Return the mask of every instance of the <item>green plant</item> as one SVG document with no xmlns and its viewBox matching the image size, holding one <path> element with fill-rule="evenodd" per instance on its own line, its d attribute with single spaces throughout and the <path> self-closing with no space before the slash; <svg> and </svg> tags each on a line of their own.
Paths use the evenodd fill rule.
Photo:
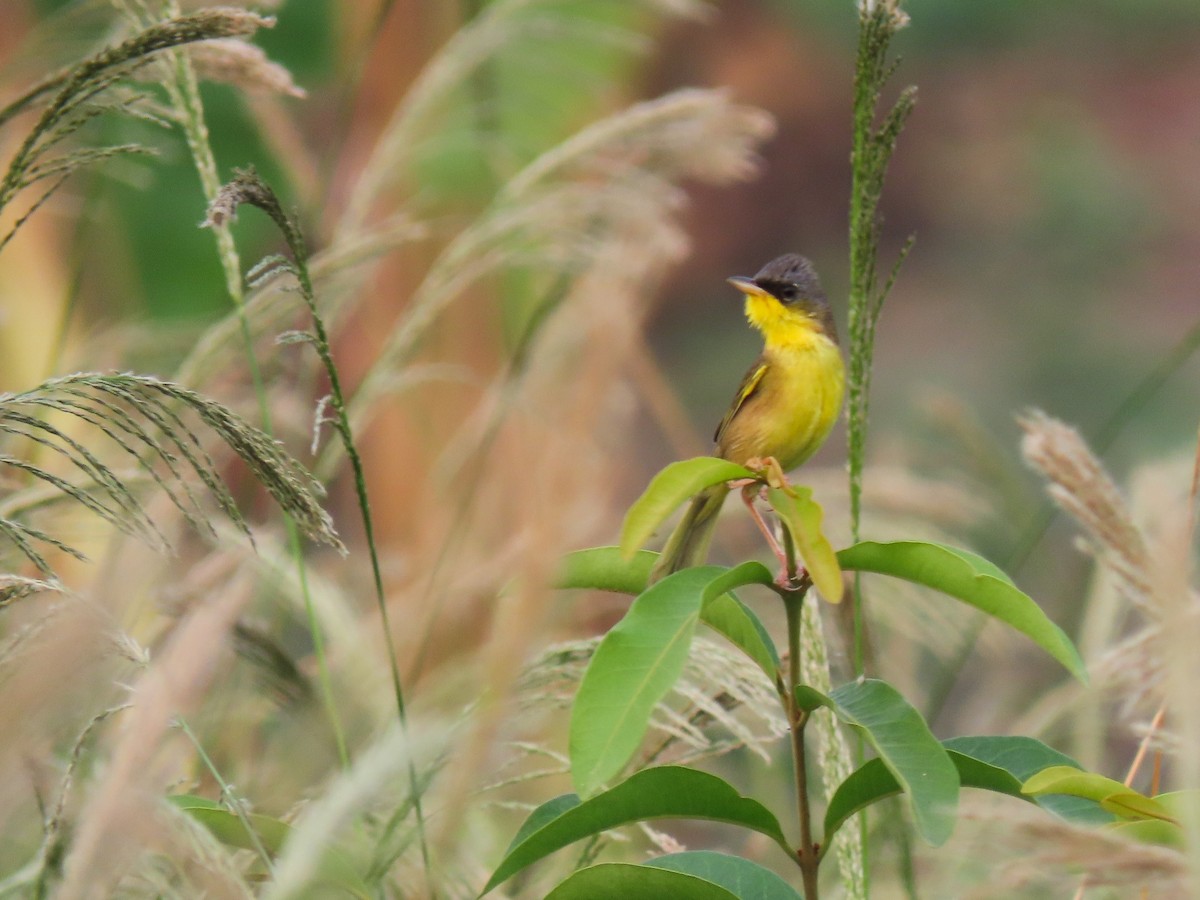
<svg viewBox="0 0 1200 900">
<path fill-rule="evenodd" d="M 736 182 L 750 172 L 772 120 L 751 106 L 739 74 L 769 75 L 788 53 L 757 55 L 763 31 L 720 34 L 721 52 L 693 52 L 717 30 L 696 22 L 672 25 L 664 59 L 696 65 L 733 90 L 682 89 L 640 103 L 630 58 L 671 17 L 705 12 L 692 0 L 493 0 L 460 4 L 290 4 L 265 42 L 310 92 L 243 38 L 272 20 L 228 8 L 181 15 L 176 0 L 115 0 L 110 4 L 34 4 L 64 10 L 1 73 L 12 102 L 0 115 L 13 164 L 1 185 L 5 348 L 37 366 L 0 397 L 0 559 L 0 896 L 472 897 L 491 877 L 508 896 L 797 896 L 797 891 L 952 896 L 968 891 L 969 843 L 1035 848 L 989 884 L 1004 897 L 1021 893 L 1020 865 L 1070 886 L 1133 883 L 1183 892 L 1194 793 L 1169 789 L 1199 783 L 1186 751 L 1141 784 L 1146 764 L 1111 779 L 1114 726 L 1154 711 L 1138 760 L 1196 744 L 1194 635 L 1181 526 L 1170 548 L 1111 509 L 1116 490 L 1080 450 L 1045 452 L 1065 426 L 1029 415 L 1026 454 L 1096 545 L 1097 572 L 1114 574 L 1131 608 L 1101 597 L 1081 610 L 1080 652 L 997 570 L 953 543 L 1002 552 L 981 510 L 988 504 L 909 462 L 904 473 L 866 466 L 866 435 L 887 422 L 868 406 L 874 330 L 896 271 L 876 275 L 884 172 L 914 97 L 910 88 L 886 107 L 891 35 L 906 19 L 896 2 L 862 2 L 853 118 L 848 347 L 852 372 L 847 502 L 836 499 L 841 473 L 813 466 L 811 489 L 702 457 L 667 468 L 628 515 L 620 545 L 562 555 L 614 530 L 613 486 L 627 486 L 647 411 L 669 427 L 673 398 L 646 352 L 657 289 L 685 257 L 684 186 Z M 639 548 L 689 492 L 743 476 L 759 480 L 791 559 L 781 578 L 756 562 L 690 569 L 647 590 L 654 554 Z M 977 623 L 994 621 L 973 664 L 1007 639 L 1004 675 L 980 683 L 942 672 Z M 1006 736 L 962 737 L 929 684 L 942 675 Z M 661 817 L 718 819 L 755 840 L 725 854 L 679 846 L 707 840 L 692 824 L 660 830 Z M 115 285 L 145 307 L 229 312 L 212 326 L 114 310 Z M 58 308 L 49 361 L 16 319 Z M 9 265 L 28 259 L 35 274 L 68 275 L 39 295 L 12 288 Z M 1006 525 L 1024 518 L 1026 494 L 1013 476 L 992 493 Z M 587 632 L 629 601 L 634 601 L 608 636 L 546 646 L 547 634 Z M 745 25 L 785 8 L 769 3 L 710 5 Z M 1134 407 L 1195 347 L 1195 330 L 1131 402 Z M 519 816 L 567 788 L 573 766 L 576 792 L 540 806 L 505 853 Z M 223 187 L 224 166 L 252 161 L 274 185 L 245 172 Z M 912 478 L 901 504 L 869 479 Z M 244 202 L 263 209 L 278 231 L 250 212 L 235 230 L 228 222 Z M 1054 597 L 1045 570 L 1027 573 L 1039 596 Z M 281 245 L 247 275 L 240 257 Z M 1062 677 L 1085 656 L 1092 684 Z M 953 851 L 926 851 L 956 826 Z M 48 49 L 63 72 L 40 77 Z M 559 587 L 589 589 L 564 605 Z"/>
<path fill-rule="evenodd" d="M 635 596 L 627 612 L 596 646 L 572 704 L 569 763 L 576 793 L 558 797 L 533 810 L 484 888 L 485 894 L 552 851 L 619 825 L 664 817 L 710 819 L 769 836 L 798 868 L 806 899 L 819 896 L 819 867 L 855 814 L 886 798 L 903 793 L 917 834 L 934 846 L 943 843 L 953 830 L 960 787 L 974 787 L 1029 799 L 1048 793 L 1025 779 L 1056 766 L 1080 772 L 1075 762 L 1033 738 L 1002 736 L 937 740 L 916 708 L 886 681 L 865 677 L 864 628 L 858 574 L 877 573 L 934 588 L 1024 633 L 1079 679 L 1086 681 L 1085 667 L 1069 637 L 996 566 L 968 551 L 919 540 L 881 543 L 858 539 L 873 341 L 878 317 L 900 263 L 883 286 L 877 285 L 878 207 L 889 157 L 916 95 L 909 87 L 878 126 L 873 122 L 883 86 L 894 67 L 886 62 L 890 38 L 908 19 L 896 3 L 862 3 L 855 103 L 851 219 L 850 386 L 850 521 L 854 543 L 835 554 L 822 529 L 822 512 L 808 488 L 791 486 L 777 472 L 749 470 L 720 459 L 703 457 L 673 464 L 661 471 L 627 513 L 619 546 L 582 551 L 567 559 L 559 587 L 617 591 Z M 643 743 L 652 714 L 681 675 L 700 624 L 722 636 L 755 665 L 776 693 L 789 734 L 794 777 L 795 832 L 791 838 L 768 808 L 717 776 L 675 765 L 646 766 L 617 781 Z M 639 549 L 676 508 L 700 490 L 742 478 L 757 482 L 780 523 L 788 564 L 777 576 L 754 560 L 732 567 L 704 566 L 686 569 L 646 587 L 656 554 Z M 579 868 L 548 894 L 556 899 L 622 893 L 695 897 L 798 897 L 793 888 L 753 861 L 726 854 L 679 852 L 637 866 L 610 862 Z M 812 589 L 834 604 L 843 599 L 843 571 L 854 572 L 854 680 L 832 688 Z M 875 751 L 852 772 L 843 771 L 836 733 L 826 738 L 825 815 L 819 824 L 812 801 L 820 794 L 809 741 L 810 723 L 824 709 Z M 787 653 L 782 658 L 764 623 L 733 591 L 755 584 L 776 594 L 785 609 Z M 863 851 L 852 835 L 838 861 L 850 896 L 866 896 Z M 1062 815 L 1090 821 L 1103 810 L 1050 798 L 1038 801 Z"/>
<path fill-rule="evenodd" d="M 826 598 L 840 598 L 843 571 L 881 573 L 934 588 L 1024 633 L 1079 678 L 1086 678 L 1081 660 L 1067 636 L 996 567 L 967 551 L 924 542 L 857 543 L 833 555 L 820 527 L 821 511 L 805 488 L 769 483 L 767 474 L 734 467 L 726 461 L 704 457 L 673 464 L 659 474 L 626 517 L 621 546 L 579 552 L 567 559 L 560 587 L 614 590 L 637 595 L 626 616 L 598 643 L 579 688 L 572 713 L 571 764 L 577 792 L 545 803 L 529 817 L 485 888 L 485 893 L 539 858 L 574 841 L 627 822 L 664 817 L 712 819 L 754 830 L 773 839 L 799 867 L 807 898 L 817 896 L 817 872 L 837 833 L 854 814 L 887 797 L 904 793 L 918 834 L 935 846 L 950 837 L 960 785 L 1020 796 L 1025 778 L 1052 765 L 1072 765 L 1070 759 L 1029 737 L 977 737 L 938 742 L 916 710 L 890 685 L 878 679 L 857 679 L 825 693 L 801 681 L 801 611 L 814 585 Z M 799 842 L 789 840 L 774 814 L 718 777 L 677 766 L 647 767 L 612 785 L 643 741 L 650 714 L 682 672 L 692 639 L 700 623 L 717 632 L 748 657 L 775 688 L 790 731 L 796 788 L 795 804 Z M 656 554 L 637 549 L 672 510 L 697 490 L 733 477 L 759 480 L 789 537 L 789 573 L 776 576 L 758 562 L 687 569 L 645 588 Z M 582 896 L 585 891 L 636 884 L 675 884 L 687 896 L 711 896 L 695 879 L 731 887 L 747 876 L 771 882 L 770 872 L 745 859 L 709 853 L 663 857 L 648 874 L 629 866 L 604 864 L 572 874 L 551 896 Z M 860 733 L 878 754 L 839 784 L 828 784 L 829 798 L 820 830 L 810 803 L 810 763 L 806 750 L 806 730 L 814 713 L 823 707 Z M 782 658 L 761 620 L 731 591 L 751 585 L 763 586 L 779 597 L 786 611 L 788 654 Z M 1071 809 L 1069 814 L 1087 818 L 1090 811 Z M 797 896 L 780 886 L 775 896 Z"/>
</svg>

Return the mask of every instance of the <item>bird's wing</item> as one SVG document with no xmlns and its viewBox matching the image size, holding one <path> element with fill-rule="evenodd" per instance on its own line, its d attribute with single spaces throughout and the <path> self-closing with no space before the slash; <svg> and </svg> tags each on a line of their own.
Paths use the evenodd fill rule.
<svg viewBox="0 0 1200 900">
<path fill-rule="evenodd" d="M 724 417 L 718 426 L 714 435 L 714 442 L 719 443 L 723 433 L 749 398 L 758 390 L 769 367 L 767 362 L 761 360 L 747 371 L 737 392 L 734 399 Z"/>
</svg>

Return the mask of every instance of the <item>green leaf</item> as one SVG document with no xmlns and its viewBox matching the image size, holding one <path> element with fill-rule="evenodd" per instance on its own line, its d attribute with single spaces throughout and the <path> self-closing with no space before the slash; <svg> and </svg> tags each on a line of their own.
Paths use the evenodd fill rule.
<svg viewBox="0 0 1200 900">
<path fill-rule="evenodd" d="M 758 616 L 731 593 L 724 593 L 703 604 L 700 615 L 701 621 L 721 634 L 759 666 L 773 684 L 778 680 L 781 670 L 781 662 L 774 643 Z"/>
<path fill-rule="evenodd" d="M 947 740 L 942 744 L 953 754 L 957 752 L 971 762 L 962 764 L 955 760 L 965 787 L 971 778 L 970 786 L 1008 793 L 1012 791 L 1000 789 L 996 784 L 985 784 L 978 767 L 989 766 L 1000 770 L 1017 783 L 1017 795 L 1027 799 L 1020 787 L 1027 778 L 1051 766 L 1080 767 L 1074 759 L 1033 738 L 1022 736 L 964 736 Z M 1100 808 L 1096 801 L 1060 794 L 1049 794 L 1034 798 L 1037 804 L 1068 821 L 1085 825 L 1101 825 L 1112 821 L 1112 816 Z M 973 774 L 968 775 L 963 766 L 968 764 L 975 767 Z"/>
<path fill-rule="evenodd" d="M 646 862 L 647 866 L 661 868 L 693 875 L 731 891 L 733 895 L 744 900 L 802 900 L 801 895 L 775 873 L 748 859 L 710 851 L 689 851 L 657 857 Z"/>
<path fill-rule="evenodd" d="M 241 849 L 258 850 L 253 839 L 240 817 L 212 800 L 192 795 L 170 795 L 166 799 L 206 828 L 223 844 Z M 364 881 L 347 855 L 337 847 L 327 847 L 313 881 L 314 885 L 331 888 L 364 900 L 369 900 L 370 894 Z M 278 855 L 292 831 L 291 826 L 277 819 L 259 814 L 247 814 L 246 818 L 263 848 L 272 857 Z"/>
<path fill-rule="evenodd" d="M 643 740 L 652 710 L 678 679 L 685 665 L 698 618 L 705 586 L 725 570 L 717 567 L 695 567 L 676 572 L 656 583 L 635 599 L 623 619 L 600 641 L 584 675 L 573 704 L 570 727 L 569 748 L 574 786 L 581 796 L 588 797 L 622 769 Z"/>
<path fill-rule="evenodd" d="M 624 900 L 738 900 L 747 895 L 740 895 L 699 877 L 662 868 L 624 863 L 602 863 L 575 872 L 546 895 L 546 900 L 596 900 L 600 898 L 620 898 Z"/>
<path fill-rule="evenodd" d="M 938 846 L 950 837 L 955 821 L 960 783 L 958 773 L 947 752 L 932 734 L 920 714 L 893 687 L 882 681 L 866 679 L 839 686 L 830 693 L 837 715 L 845 722 L 861 729 L 908 797 L 918 831 L 931 845 Z"/>
<path fill-rule="evenodd" d="M 1127 792 L 1129 789 L 1123 784 L 1105 776 L 1084 771 L 1076 766 L 1056 765 L 1043 769 L 1027 778 L 1022 787 L 1022 791 L 1031 796 L 1059 793 L 1082 797 L 1099 802 L 1111 795 Z"/>
<path fill-rule="evenodd" d="M 873 758 L 858 768 L 837 787 L 828 803 L 824 820 L 823 852 L 832 846 L 832 837 L 854 814 L 878 801 L 901 793 L 900 783 L 880 758 Z"/>
<path fill-rule="evenodd" d="M 631 822 L 660 818 L 699 818 L 738 825 L 766 835 L 789 853 L 788 844 L 774 815 L 758 802 L 742 796 L 724 780 L 710 774 L 678 766 L 664 766 L 641 770 L 611 789 L 582 802 L 571 795 L 558 798 L 534 811 L 529 818 L 539 824 L 523 828 L 483 890 L 484 895 L 517 872 L 549 854 L 578 840 Z M 556 816 L 544 812 L 551 803 Z"/>
<path fill-rule="evenodd" d="M 659 555 L 652 551 L 640 550 L 631 558 L 622 557 L 618 547 L 598 547 L 573 552 L 565 556 L 561 562 L 560 572 L 555 586 L 560 589 L 592 589 L 637 595 L 646 589 L 651 569 Z"/>
<path fill-rule="evenodd" d="M 727 570 L 707 585 L 701 598 L 705 606 L 721 595 L 738 587 L 753 584 L 757 584 L 773 588 L 775 584 L 773 575 L 767 567 L 756 561 L 748 561 Z"/>
<path fill-rule="evenodd" d="M 1148 797 L 1130 789 L 1107 796 L 1100 801 L 1101 807 L 1122 819 L 1130 820 L 1153 819 L 1179 824 L 1167 809 L 1155 799 Z"/>
<path fill-rule="evenodd" d="M 650 572 L 659 554 L 653 551 L 639 550 L 631 560 L 623 559 L 618 547 L 598 547 L 574 552 L 564 557 L 556 587 L 560 589 L 586 589 L 610 591 L 637 595 L 646 589 Z M 781 664 L 773 642 L 758 617 L 731 593 L 714 595 L 711 587 L 704 592 L 712 600 L 704 599 L 699 619 L 725 637 L 762 668 L 770 680 L 774 681 Z M 750 567 L 757 567 L 754 578 L 734 579 L 730 586 L 754 583 L 773 584 L 773 576 L 761 563 L 753 562 L 732 569 L 728 574 Z M 765 574 L 766 581 L 759 580 Z"/>
<path fill-rule="evenodd" d="M 836 712 L 835 704 L 829 697 L 810 686 L 801 684 L 793 687 L 793 695 L 798 707 L 807 712 L 811 712 L 821 707 L 826 707 Z"/>
<path fill-rule="evenodd" d="M 842 600 L 844 588 L 838 557 L 822 530 L 823 512 L 819 504 L 812 500 L 811 489 L 799 486 L 787 488 L 769 488 L 768 493 L 769 501 L 790 534 L 800 557 L 815 587 L 828 602 L 837 604 Z"/>
<path fill-rule="evenodd" d="M 1030 638 L 1083 682 L 1087 681 L 1086 670 L 1077 650 L 1062 629 L 1052 622 L 1031 598 L 1016 588 L 1003 572 L 983 558 L 963 550 L 933 543 L 910 541 L 880 543 L 867 541 L 839 551 L 838 559 L 844 569 L 886 574 L 936 589 L 972 606 L 1009 625 Z"/>
<path fill-rule="evenodd" d="M 958 774 L 962 787 L 975 787 L 1032 802 L 1021 790 L 1021 783 L 1025 776 L 1042 768 L 1063 762 L 1074 763 L 1069 757 L 1032 738 L 983 736 L 950 739 L 943 743 Z M 852 816 L 873 803 L 900 793 L 900 783 L 881 760 L 870 760 L 853 772 L 838 788 L 830 798 L 824 821 L 824 846 L 828 846 L 830 838 Z"/>
<path fill-rule="evenodd" d="M 532 834 L 538 831 L 551 821 L 561 816 L 569 810 L 579 806 L 581 801 L 577 794 L 565 794 L 545 802 L 533 810 L 518 830 L 506 851 L 506 855 L 523 842 Z"/>
<path fill-rule="evenodd" d="M 1097 802 L 1102 809 L 1123 819 L 1132 820 L 1149 818 L 1173 821 L 1174 817 L 1170 809 L 1156 798 L 1149 798 L 1108 777 L 1069 766 L 1051 766 L 1029 777 L 1021 787 L 1024 792 L 1032 796 L 1041 796 L 1047 794 L 1064 794 Z"/>
<path fill-rule="evenodd" d="M 1125 836 L 1142 842 L 1182 848 L 1186 845 L 1185 833 L 1180 823 L 1189 817 L 1189 809 L 1196 801 L 1197 793 L 1194 789 L 1157 794 L 1153 799 L 1160 809 L 1165 810 L 1171 818 L 1164 818 L 1157 816 L 1113 823 L 1109 827 Z"/>
<path fill-rule="evenodd" d="M 1185 833 L 1182 827 L 1175 822 L 1158 819 L 1139 819 L 1137 820 L 1115 822 L 1106 827 L 1125 837 L 1145 843 L 1182 849 L 1186 846 Z"/>
<path fill-rule="evenodd" d="M 1061 765 L 1076 766 L 1071 758 L 1033 738 L 1018 736 L 971 736 L 950 739 L 942 743 L 959 774 L 961 786 L 1001 793 L 1029 802 L 1035 802 L 1067 819 L 1085 824 L 1102 824 L 1112 818 L 1098 809 L 1095 803 L 1056 795 L 1039 797 L 1035 800 L 1021 790 L 1024 779 L 1048 766 Z M 899 783 L 880 759 L 872 759 L 851 774 L 836 790 L 830 799 L 826 813 L 824 845 L 828 845 L 831 837 L 854 813 L 878 801 L 901 792 Z"/>
<path fill-rule="evenodd" d="M 755 561 L 748 561 L 726 571 L 708 584 L 702 597 L 701 620 L 722 634 L 760 666 L 772 683 L 777 680 L 781 666 L 777 651 L 769 634 L 756 615 L 731 593 L 732 589 L 753 583 L 774 588 L 774 577 L 764 565 Z"/>
<path fill-rule="evenodd" d="M 1020 786 L 1026 778 L 1048 767 L 1061 765 L 1078 767 L 1072 758 L 1033 738 L 1021 736 L 961 736 L 944 741 L 944 745 L 947 749 L 999 770 L 1016 782 L 1017 796 L 1021 793 Z"/>
<path fill-rule="evenodd" d="M 1165 809 L 1173 819 L 1180 821 L 1190 818 L 1190 811 L 1195 805 L 1200 796 L 1200 791 L 1192 789 L 1167 792 L 1155 795 L 1153 799 Z"/>
<path fill-rule="evenodd" d="M 729 461 L 713 457 L 698 457 L 669 464 L 654 477 L 642 495 L 628 510 L 622 528 L 619 546 L 622 555 L 629 557 L 646 542 L 659 526 L 683 503 L 705 488 L 731 480 L 755 477 L 750 470 Z"/>
<path fill-rule="evenodd" d="M 169 795 L 168 801 L 202 824 L 220 841 L 226 845 L 243 849 L 256 850 L 255 842 L 241 818 L 221 805 L 209 799 L 192 795 Z M 279 820 L 265 815 L 249 813 L 245 816 L 263 848 L 271 855 L 277 855 L 291 831 L 291 826 Z"/>
</svg>

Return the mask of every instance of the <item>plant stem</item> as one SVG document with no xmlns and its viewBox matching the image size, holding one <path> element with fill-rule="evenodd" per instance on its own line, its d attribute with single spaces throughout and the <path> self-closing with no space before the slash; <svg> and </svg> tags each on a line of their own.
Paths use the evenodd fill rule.
<svg viewBox="0 0 1200 900">
<path fill-rule="evenodd" d="M 280 258 L 276 264 L 286 268 L 297 280 L 301 297 L 312 317 L 311 343 L 317 354 L 329 382 L 330 423 L 340 439 L 352 473 L 371 570 L 382 635 L 389 664 L 399 726 L 404 733 L 409 733 L 408 715 L 385 593 L 366 481 L 365 470 L 354 439 L 338 368 L 334 360 L 324 321 L 319 311 L 308 265 L 308 250 L 298 224 L 283 208 L 277 196 L 252 170 L 238 171 L 234 180 L 222 188 L 216 202 L 210 206 L 206 225 L 219 226 L 231 218 L 239 205 L 250 204 L 265 212 L 278 226 L 292 256 L 290 264 Z M 426 895 L 436 899 L 437 893 L 433 883 L 432 864 L 419 781 L 415 762 L 410 758 L 407 768 L 411 799 L 426 882 Z"/>
<path fill-rule="evenodd" d="M 790 729 L 800 834 L 800 846 L 795 853 L 801 870 L 806 900 L 818 900 L 818 870 L 820 858 L 812 836 L 811 808 L 809 803 L 807 769 L 805 746 L 805 729 L 810 717 L 808 712 L 797 707 L 793 690 L 800 682 L 800 649 L 801 615 L 805 595 L 810 583 L 806 578 L 800 588 L 782 592 L 787 619 L 789 658 L 789 676 L 783 699 Z"/>
<path fill-rule="evenodd" d="M 164 82 L 193 159 L 207 204 L 215 200 L 221 188 L 216 162 L 209 140 L 203 105 L 195 72 L 187 56 L 174 51 L 172 76 Z M 264 431 L 273 435 L 273 424 L 265 383 L 255 351 L 253 333 L 247 313 L 240 258 L 232 233 L 227 224 L 212 228 L 228 293 L 236 311 L 247 364 Z M 349 768 L 350 758 L 344 731 L 334 698 L 332 680 L 320 624 L 317 620 L 309 584 L 300 533 L 294 521 L 285 512 L 284 517 L 288 538 L 288 547 L 296 567 L 316 660 L 321 699 L 329 720 L 339 761 L 343 769 Z M 172 2 L 167 11 L 177 16 L 179 11 Z"/>
</svg>

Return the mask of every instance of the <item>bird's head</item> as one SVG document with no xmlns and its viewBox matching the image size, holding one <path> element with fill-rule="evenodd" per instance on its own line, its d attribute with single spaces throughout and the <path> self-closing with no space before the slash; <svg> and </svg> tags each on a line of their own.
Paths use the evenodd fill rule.
<svg viewBox="0 0 1200 900">
<path fill-rule="evenodd" d="M 727 281 L 746 296 L 746 315 L 751 324 L 762 332 L 767 343 L 787 343 L 818 332 L 836 343 L 837 337 L 830 307 L 810 260 L 796 254 L 787 254 L 768 262 L 754 277 L 734 276 Z"/>
</svg>

